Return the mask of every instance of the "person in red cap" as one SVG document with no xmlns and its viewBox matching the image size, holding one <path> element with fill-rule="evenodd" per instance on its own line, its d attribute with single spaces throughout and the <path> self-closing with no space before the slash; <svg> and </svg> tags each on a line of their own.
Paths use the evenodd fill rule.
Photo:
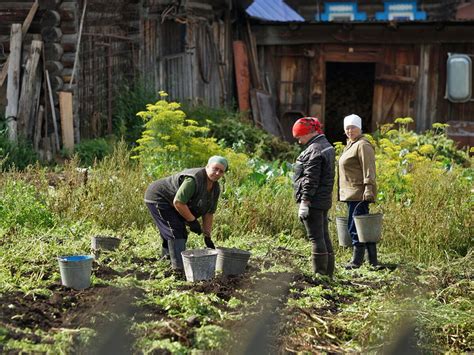
<svg viewBox="0 0 474 355">
<path fill-rule="evenodd" d="M 294 166 L 293 183 L 296 201 L 299 205 L 298 216 L 304 225 L 312 246 L 312 264 L 313 272 L 324 275 L 333 276 L 335 265 L 335 260 L 332 243 L 329 236 L 328 223 L 328 211 L 332 205 L 332 196 L 335 174 L 335 150 L 323 133 L 320 121 L 314 117 L 302 117 L 295 122 L 292 129 L 293 137 L 306 147 L 298 157 Z"/>
</svg>

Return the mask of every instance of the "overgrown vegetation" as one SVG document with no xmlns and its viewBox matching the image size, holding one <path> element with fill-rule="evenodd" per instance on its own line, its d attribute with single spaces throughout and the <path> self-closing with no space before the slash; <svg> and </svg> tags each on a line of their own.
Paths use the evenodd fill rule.
<svg viewBox="0 0 474 355">
<path fill-rule="evenodd" d="M 147 85 L 146 80 L 138 80 L 131 85 L 124 83 L 117 92 L 115 99 L 113 123 L 114 134 L 118 137 L 125 140 L 128 144 L 134 144 L 139 137 L 140 137 L 143 130 L 143 122 L 137 118 L 136 113 L 143 110 L 147 104 L 154 102 L 158 99 L 158 95 L 151 85 Z"/>
<path fill-rule="evenodd" d="M 0 352 L 93 352 L 107 339 L 122 344 L 124 352 L 141 353 L 167 352 L 188 354 L 193 350 L 224 352 L 246 350 L 252 336 L 260 330 L 267 332 L 271 352 L 335 353 L 392 351 L 399 342 L 408 343 L 422 353 L 444 352 L 457 353 L 473 351 L 472 296 L 472 229 L 471 210 L 473 169 L 468 166 L 470 159 L 465 153 L 457 151 L 438 125 L 422 136 L 406 130 L 407 119 L 398 120 L 398 129 L 386 128 L 371 137 L 376 145 L 379 190 L 378 203 L 372 209 L 384 212 L 383 239 L 379 246 L 381 262 L 388 268 L 375 271 L 366 266 L 354 271 L 344 271 L 340 265 L 349 258 L 350 251 L 338 246 L 334 223 L 330 224 L 338 265 L 334 281 L 311 275 L 309 258 L 310 250 L 295 210 L 291 184 L 291 166 L 282 160 L 270 162 L 254 157 L 256 151 L 231 150 L 232 143 L 211 135 L 210 125 L 163 98 L 140 113 L 146 127 L 135 151 L 131 152 L 125 142 L 118 142 L 110 154 L 82 169 L 78 155 L 60 169 L 54 170 L 35 165 L 22 171 L 12 170 L 4 173 L 0 185 Z M 144 189 L 152 180 L 185 167 L 202 165 L 211 153 L 229 156 L 232 170 L 225 176 L 213 233 L 216 245 L 251 250 L 252 256 L 246 274 L 236 277 L 219 276 L 214 280 L 193 284 L 179 280 L 169 272 L 167 261 L 159 259 L 161 243 L 143 202 Z M 121 237 L 122 242 L 118 250 L 101 254 L 95 262 L 91 289 L 79 292 L 61 287 L 56 256 L 90 253 L 90 237 L 98 234 Z M 188 248 L 204 248 L 201 237 L 190 235 Z M 330 217 L 346 213 L 345 206 L 336 202 Z"/>
<path fill-rule="evenodd" d="M 299 148 L 294 144 L 292 145 L 260 129 L 255 129 L 255 126 L 250 121 L 239 114 L 225 109 L 215 109 L 203 106 L 193 106 L 195 107 L 183 108 L 187 116 L 193 118 L 201 124 L 210 128 L 209 135 L 217 139 L 219 143 L 237 152 L 243 152 L 258 158 L 268 160 L 293 161 L 297 156 L 299 152 Z"/>
<path fill-rule="evenodd" d="M 7 170 L 14 167 L 21 170 L 25 168 L 29 165 L 34 164 L 37 160 L 37 156 L 32 146 L 31 142 L 27 142 L 23 137 L 18 137 L 18 142 L 14 145 L 9 139 L 5 118 L 0 115 L 0 164 L 3 170 Z"/>
</svg>

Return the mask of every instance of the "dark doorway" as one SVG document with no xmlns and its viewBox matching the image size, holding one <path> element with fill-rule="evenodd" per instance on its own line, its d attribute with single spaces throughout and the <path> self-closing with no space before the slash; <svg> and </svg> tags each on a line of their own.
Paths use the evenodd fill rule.
<svg viewBox="0 0 474 355">
<path fill-rule="evenodd" d="M 326 62 L 326 81 L 325 122 L 324 130 L 326 135 L 331 143 L 338 141 L 346 142 L 346 137 L 343 130 L 343 120 L 345 116 L 353 113 L 359 115 L 362 119 L 362 127 L 364 132 L 371 132 L 373 93 L 374 89 L 375 63 L 357 63 L 335 62 Z"/>
</svg>

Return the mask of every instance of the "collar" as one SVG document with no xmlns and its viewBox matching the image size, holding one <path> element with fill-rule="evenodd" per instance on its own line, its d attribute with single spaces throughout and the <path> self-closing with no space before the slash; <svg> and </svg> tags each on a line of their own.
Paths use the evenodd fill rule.
<svg viewBox="0 0 474 355">
<path fill-rule="evenodd" d="M 364 139 L 365 139 L 364 135 L 362 134 L 358 137 L 357 137 L 355 141 L 350 141 L 348 138 L 347 142 L 347 146 L 349 147 L 358 142 L 359 140 Z"/>
<path fill-rule="evenodd" d="M 324 134 L 319 134 L 315 136 L 310 139 L 306 144 L 306 146 L 308 146 L 315 142 L 318 139 L 325 136 Z"/>
</svg>

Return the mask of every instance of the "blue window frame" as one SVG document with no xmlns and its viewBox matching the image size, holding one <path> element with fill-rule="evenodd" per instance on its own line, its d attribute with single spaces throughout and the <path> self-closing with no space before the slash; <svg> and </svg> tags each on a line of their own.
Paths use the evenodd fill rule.
<svg viewBox="0 0 474 355">
<path fill-rule="evenodd" d="M 357 2 L 336 2 L 334 3 L 325 3 L 324 6 L 325 11 L 321 14 L 320 19 L 316 18 L 316 20 L 326 21 L 324 22 L 335 21 L 364 21 L 368 18 L 365 12 L 357 12 Z"/>
<path fill-rule="evenodd" d="M 407 21 L 422 20 L 426 20 L 426 12 L 422 11 L 417 11 L 417 1 L 384 1 L 384 12 L 376 12 L 376 20 L 389 21 Z"/>
</svg>

